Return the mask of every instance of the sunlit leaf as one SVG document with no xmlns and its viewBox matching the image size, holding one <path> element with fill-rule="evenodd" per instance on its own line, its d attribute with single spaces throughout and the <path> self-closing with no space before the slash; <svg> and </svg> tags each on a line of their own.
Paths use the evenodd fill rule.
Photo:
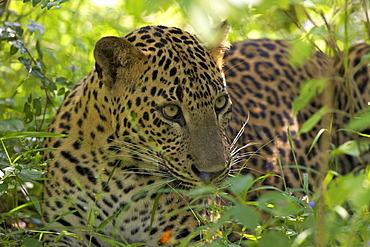
<svg viewBox="0 0 370 247">
<path fill-rule="evenodd" d="M 362 131 L 368 129 L 370 129 L 370 108 L 368 108 L 366 112 L 360 114 L 351 119 L 349 123 L 347 125 L 346 123 L 346 128 L 353 130 Z"/>
<path fill-rule="evenodd" d="M 303 65 L 309 59 L 310 59 L 312 52 L 313 49 L 311 45 L 305 42 L 300 42 L 302 41 L 298 42 L 292 42 L 288 45 L 290 45 L 290 49 L 289 61 L 297 68 Z"/>
<path fill-rule="evenodd" d="M 358 157 L 364 152 L 369 150 L 370 146 L 370 140 L 360 140 L 358 141 L 352 140 L 346 142 L 341 145 L 336 149 L 332 151 L 332 153 L 333 155 L 344 154 L 353 156 Z"/>
</svg>

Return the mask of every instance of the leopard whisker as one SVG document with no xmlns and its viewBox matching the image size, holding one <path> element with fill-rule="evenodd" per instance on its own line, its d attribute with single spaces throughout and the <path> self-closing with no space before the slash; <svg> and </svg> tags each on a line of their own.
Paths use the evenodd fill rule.
<svg viewBox="0 0 370 247">
<path fill-rule="evenodd" d="M 231 170 L 232 174 L 236 174 L 241 173 L 239 172 L 243 170 L 247 167 L 245 166 L 243 166 L 239 168 L 235 168 Z M 259 173 L 262 175 L 266 174 L 267 173 L 260 170 L 250 167 L 246 168 L 248 169 Z"/>
<path fill-rule="evenodd" d="M 233 149 L 235 146 L 237 142 L 243 134 L 246 126 L 249 120 L 249 112 L 248 115 L 247 120 L 242 126 L 233 140 L 231 144 L 229 149 Z"/>
<path fill-rule="evenodd" d="M 231 157 L 232 157 L 239 154 L 241 150 L 242 150 L 250 146 L 258 144 L 258 143 L 251 142 L 241 147 L 233 149 L 231 153 L 230 152 Z"/>
</svg>

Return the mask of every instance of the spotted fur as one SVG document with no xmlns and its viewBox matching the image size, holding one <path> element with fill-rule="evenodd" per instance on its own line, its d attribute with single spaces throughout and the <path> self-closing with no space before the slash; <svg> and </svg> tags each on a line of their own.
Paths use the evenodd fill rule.
<svg viewBox="0 0 370 247">
<path fill-rule="evenodd" d="M 244 174 L 252 174 L 255 178 L 268 174 L 273 175 L 260 181 L 259 185 L 270 185 L 283 190 L 291 188 L 304 188 L 304 172 L 308 175 L 309 180 L 307 185 L 311 191 L 317 183 L 318 176 L 326 171 L 330 156 L 323 150 L 329 150 L 332 142 L 337 148 L 340 144 L 354 138 L 342 131 L 338 131 L 347 120 L 353 106 L 352 113 L 360 112 L 366 108 L 370 98 L 370 70 L 366 61 L 361 61 L 362 56 L 370 52 L 370 46 L 366 44 L 357 45 L 351 48 L 348 55 L 347 66 L 342 60 L 343 54 L 338 55 L 335 59 L 317 51 L 299 66 L 294 65 L 294 54 L 291 54 L 288 42 L 280 40 L 259 39 L 239 42 L 232 44 L 230 51 L 225 56 L 225 74 L 230 95 L 233 105 L 233 116 L 228 132 L 229 136 L 235 136 L 242 125 L 246 122 L 244 133 L 238 140 L 239 146 L 251 143 L 243 150 L 246 155 L 244 169 L 238 171 Z M 297 98 L 304 83 L 322 78 L 322 82 L 327 84 L 324 90 L 311 100 L 309 104 L 295 115 L 293 111 L 293 102 Z M 311 130 L 306 133 L 298 134 L 299 128 L 323 106 L 341 112 L 333 115 L 328 114 Z M 339 164 L 340 172 L 345 173 L 351 170 L 357 165 L 358 161 L 348 159 L 342 155 Z M 331 125 L 331 139 L 326 131 L 310 151 L 311 145 L 321 129 L 328 129 Z M 350 80 L 344 74 L 344 67 L 348 68 Z M 351 96 L 347 95 L 346 84 L 351 88 Z M 288 143 L 290 137 L 293 143 Z"/>
<path fill-rule="evenodd" d="M 231 105 L 222 71 L 221 62 L 224 48 L 220 47 L 209 50 L 193 36 L 179 29 L 159 26 L 141 28 L 121 38 L 106 37 L 97 42 L 94 52 L 96 62 L 95 69 L 70 92 L 50 126 L 49 132 L 69 135 L 65 137 L 46 138 L 45 147 L 54 148 L 44 153 L 48 163 L 44 191 L 44 220 L 52 230 L 67 230 L 82 236 L 80 240 L 66 236 L 56 243 L 51 243 L 54 236 L 50 235 L 44 241 L 53 246 L 84 246 L 88 244 L 95 246 L 110 246 L 100 238 L 112 238 L 121 243 L 148 243 L 154 246 L 163 239 L 163 234 L 172 233 L 165 243 L 176 243 L 189 236 L 199 224 L 193 212 L 188 207 L 189 199 L 175 192 L 169 193 L 171 189 L 194 188 L 206 183 L 218 184 L 228 175 L 230 163 L 228 159 L 228 146 L 225 130 L 231 116 Z M 158 192 L 162 188 L 168 188 L 163 193 Z M 89 225 L 94 230 L 89 232 Z M 184 208 L 179 212 L 172 212 Z"/>
<path fill-rule="evenodd" d="M 228 84 L 227 89 L 222 70 L 223 43 L 210 51 L 193 36 L 179 29 L 156 26 L 138 29 L 122 38 L 106 37 L 97 42 L 94 52 L 96 62 L 95 69 L 72 90 L 65 100 L 49 128 L 49 132 L 69 135 L 64 137 L 50 137 L 45 140 L 45 147 L 52 148 L 44 153 L 48 165 L 45 177 L 43 213 L 45 225 L 55 231 L 67 230 L 83 238 L 64 237 L 54 244 L 52 233 L 45 238 L 45 242 L 52 246 L 111 246 L 102 238 L 109 238 L 125 244 L 141 242 L 151 245 L 178 243 L 192 234 L 199 223 L 192 211 L 187 207 L 191 199 L 176 193 L 175 189 L 190 189 L 209 183 L 220 184 L 230 172 L 231 159 L 227 135 L 233 139 L 244 123 L 248 121 L 243 134 L 238 140 L 239 146 L 252 142 L 240 155 L 247 155 L 247 165 L 240 173 L 250 173 L 257 177 L 269 173 L 276 174 L 262 181 L 266 185 L 272 185 L 282 189 L 286 187 L 302 188 L 303 172 L 309 172 L 309 186 L 314 187 L 318 171 L 322 169 L 329 146 L 328 138 L 322 138 L 307 156 L 311 143 L 320 129 L 328 126 L 325 118 L 310 132 L 295 136 L 303 123 L 319 109 L 325 105 L 348 112 L 350 107 L 343 102 L 350 98 L 342 89 L 345 67 L 355 72 L 353 94 L 358 92 L 357 88 L 364 92 L 356 101 L 356 112 L 365 108 L 369 97 L 369 69 L 364 65 L 358 67 L 360 57 L 369 52 L 369 45 L 360 45 L 350 50 L 349 67 L 337 58 L 334 71 L 333 60 L 322 53 L 317 52 L 298 68 L 291 64 L 288 42 L 276 40 L 251 40 L 235 43 L 226 55 L 224 70 Z M 309 105 L 294 115 L 292 106 L 305 80 L 325 78 L 333 83 L 334 92 L 327 89 L 313 99 Z M 334 132 L 345 119 L 340 113 L 336 118 Z M 349 138 L 344 135 L 332 135 L 336 144 Z M 230 126 L 226 131 L 233 107 L 233 115 Z M 293 152 L 288 140 L 292 136 Z"/>
</svg>

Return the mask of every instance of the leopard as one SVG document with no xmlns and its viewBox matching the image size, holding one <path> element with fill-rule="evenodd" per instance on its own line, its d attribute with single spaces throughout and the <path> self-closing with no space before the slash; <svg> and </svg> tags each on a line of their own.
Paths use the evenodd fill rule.
<svg viewBox="0 0 370 247">
<path fill-rule="evenodd" d="M 191 205 L 191 198 L 178 192 L 210 184 L 219 184 L 228 176 L 230 168 L 229 146 L 226 131 L 231 115 L 231 103 L 222 69 L 222 58 L 228 44 L 221 38 L 218 44 L 205 46 L 196 37 L 181 29 L 162 26 L 147 26 L 136 30 L 121 38 L 112 36 L 104 37 L 97 42 L 94 49 L 95 67 L 87 76 L 78 83 L 65 99 L 48 128 L 55 136 L 46 137 L 44 159 L 47 164 L 44 181 L 42 212 L 45 228 L 56 232 L 45 236 L 43 241 L 48 246 L 112 246 L 112 241 L 121 244 L 143 243 L 147 246 L 172 245 L 193 237 L 196 228 L 201 224 Z"/>
<path fill-rule="evenodd" d="M 336 158 L 329 152 L 349 140 L 357 140 L 358 136 L 341 130 L 351 117 L 366 110 L 370 101 L 370 59 L 365 55 L 370 53 L 370 45 L 365 43 L 357 44 L 351 47 L 346 54 L 339 52 L 334 56 L 329 56 L 313 47 L 312 52 L 304 55 L 299 62 L 291 48 L 297 41 L 263 39 L 251 39 L 233 43 L 224 58 L 224 69 L 228 89 L 233 106 L 233 114 L 228 131 L 228 136 L 237 136 L 242 125 L 244 130 L 236 142 L 243 147 L 244 158 L 238 168 L 238 173 L 245 175 L 251 175 L 258 180 L 253 188 L 263 187 L 272 189 L 261 189 L 249 194 L 249 199 L 253 200 L 266 191 L 286 191 L 307 199 L 307 195 L 311 195 L 314 190 L 318 188 L 320 181 L 330 168 L 341 174 L 346 174 L 359 167 L 365 167 L 370 163 L 369 148 L 364 148 L 363 157 L 358 158 L 342 154 L 338 154 Z M 302 88 L 309 86 L 310 81 L 319 85 L 310 89 L 313 93 L 312 99 L 308 101 L 306 106 L 296 112 L 293 107 L 299 101 Z M 301 131 L 305 123 L 324 107 L 334 110 L 326 111 L 326 115 L 310 129 L 306 131 Z M 369 147 L 369 141 L 367 137 L 365 143 Z M 364 133 L 370 133 L 365 128 Z"/>
<path fill-rule="evenodd" d="M 44 186 L 43 221 L 48 228 L 59 234 L 57 243 L 53 234 L 45 236 L 44 241 L 49 246 L 111 246 L 110 241 L 126 244 L 144 243 L 148 246 L 173 245 L 190 238 L 194 241 L 200 240 L 195 229 L 202 224 L 191 206 L 192 199 L 182 193 L 178 189 L 188 190 L 211 184 L 218 186 L 231 175 L 242 174 L 265 178 L 260 180 L 258 186 L 270 186 L 281 190 L 291 188 L 314 188 L 324 166 L 331 140 L 338 144 L 350 138 L 342 134 L 333 134 L 330 138 L 323 136 L 312 146 L 317 134 L 335 118 L 334 133 L 346 119 L 345 113 L 323 118 L 309 131 L 301 133 L 300 129 L 306 121 L 324 106 L 349 112 L 351 107 L 344 100 L 351 98 L 343 89 L 346 70 L 356 71 L 353 75 L 353 93 L 363 92 L 356 100 L 356 113 L 365 109 L 368 101 L 370 71 L 361 60 L 369 51 L 369 45 L 363 44 L 351 48 L 346 61 L 315 51 L 306 58 L 304 62 L 294 63 L 290 42 L 282 40 L 261 39 L 241 41 L 228 45 L 225 36 L 214 45 L 206 45 L 195 36 L 181 29 L 161 26 L 147 26 L 134 31 L 121 38 L 115 37 L 104 37 L 96 43 L 94 51 L 95 67 L 67 96 L 49 127 L 48 131 L 57 135 L 46 138 L 44 159 L 47 163 Z M 305 83 L 315 79 L 324 84 L 324 89 L 311 99 L 305 107 L 294 113 L 293 105 Z M 351 162 L 340 167 L 347 172 L 355 167 Z M 302 184 L 307 173 L 308 185 Z"/>
</svg>

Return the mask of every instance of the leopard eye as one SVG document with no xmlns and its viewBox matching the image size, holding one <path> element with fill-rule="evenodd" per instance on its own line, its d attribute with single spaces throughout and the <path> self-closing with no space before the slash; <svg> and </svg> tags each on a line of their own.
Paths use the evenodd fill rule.
<svg viewBox="0 0 370 247">
<path fill-rule="evenodd" d="M 177 119 L 179 116 L 181 112 L 181 111 L 179 106 L 172 104 L 170 104 L 163 107 L 162 108 L 162 113 L 166 118 L 171 119 Z"/>
<path fill-rule="evenodd" d="M 225 94 L 224 96 L 222 96 L 216 99 L 215 104 L 215 109 L 216 111 L 220 111 L 227 105 L 228 101 L 228 98 Z"/>
</svg>

